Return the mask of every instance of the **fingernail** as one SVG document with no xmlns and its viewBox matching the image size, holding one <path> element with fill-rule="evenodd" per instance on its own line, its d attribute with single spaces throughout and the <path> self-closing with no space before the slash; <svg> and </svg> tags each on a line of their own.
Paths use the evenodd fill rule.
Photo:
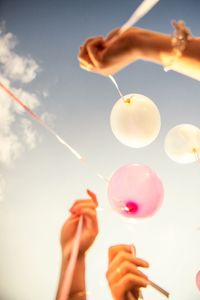
<svg viewBox="0 0 200 300">
<path fill-rule="evenodd" d="M 87 189 L 86 191 L 89 196 L 93 199 L 94 198 L 94 194 L 91 190 Z"/>
<path fill-rule="evenodd" d="M 131 251 L 133 256 L 137 255 L 136 254 L 135 246 L 133 244 L 129 245 L 131 246 Z"/>
</svg>

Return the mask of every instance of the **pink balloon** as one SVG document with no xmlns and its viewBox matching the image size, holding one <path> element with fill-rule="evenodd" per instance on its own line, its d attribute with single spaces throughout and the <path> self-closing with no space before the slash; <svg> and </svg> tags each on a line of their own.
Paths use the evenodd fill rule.
<svg viewBox="0 0 200 300">
<path fill-rule="evenodd" d="M 143 218 L 151 216 L 159 209 L 162 203 L 164 194 L 164 189 L 162 183 L 157 174 L 153 171 L 147 166 L 138 164 L 131 164 L 123 166 L 116 171 L 112 176 L 109 182 L 108 187 L 108 198 L 113 209 L 115 210 L 124 216 L 134 218 Z"/>
<path fill-rule="evenodd" d="M 199 290 L 200 290 L 200 271 L 199 271 L 196 276 L 196 283 Z"/>
</svg>

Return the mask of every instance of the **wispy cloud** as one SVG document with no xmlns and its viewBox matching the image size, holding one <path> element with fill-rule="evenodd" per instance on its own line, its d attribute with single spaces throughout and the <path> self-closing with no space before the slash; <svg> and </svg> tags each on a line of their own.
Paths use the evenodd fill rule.
<svg viewBox="0 0 200 300">
<path fill-rule="evenodd" d="M 0 90 L 0 166 L 10 166 L 27 148 L 32 149 L 36 146 L 38 139 L 37 132 L 33 129 L 31 121 L 23 117 L 24 109 L 12 101 L 9 96 L 5 94 L 3 90 Z M 16 80 L 19 83 L 29 83 L 36 77 L 40 69 L 38 64 L 30 57 L 24 57 L 17 54 L 15 50 L 18 43 L 17 38 L 11 33 L 5 31 L 5 27 L 4 24 L 0 26 L 0 81 L 13 91 L 27 106 L 34 110 L 39 107 L 40 103 L 36 95 L 27 91 L 23 88 L 18 88 L 14 87 Z M 5 188 L 5 180 L 0 173 L 0 200 L 3 196 L 3 191 Z"/>
<path fill-rule="evenodd" d="M 25 144 L 31 149 L 35 148 L 37 143 L 38 138 L 36 130 L 33 129 L 31 121 L 28 120 L 23 118 L 21 121 L 22 134 L 22 138 Z"/>
<path fill-rule="evenodd" d="M 12 80 L 19 80 L 24 83 L 27 83 L 33 80 L 36 76 L 39 70 L 39 67 L 37 63 L 30 57 L 24 57 L 20 56 L 14 52 L 14 50 L 17 44 L 17 40 L 15 36 L 11 33 L 4 33 L 4 29 L 0 29 L 0 62 L 2 65 L 1 67 L 6 78 L 8 78 Z"/>
<path fill-rule="evenodd" d="M 41 118 L 45 124 L 47 124 L 49 127 L 53 129 L 55 124 L 55 119 L 56 119 L 55 115 L 52 114 L 48 112 L 44 112 L 41 116 Z"/>
</svg>

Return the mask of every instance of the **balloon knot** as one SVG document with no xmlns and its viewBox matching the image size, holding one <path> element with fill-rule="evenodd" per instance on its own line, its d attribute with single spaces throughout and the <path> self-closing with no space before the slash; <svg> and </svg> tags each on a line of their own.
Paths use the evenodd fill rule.
<svg viewBox="0 0 200 300">
<path fill-rule="evenodd" d="M 126 98 L 128 99 L 124 99 L 124 102 L 127 104 L 131 104 L 132 100 L 131 102 L 131 98 Z"/>
<path fill-rule="evenodd" d="M 131 200 L 130 200 L 126 202 L 125 207 L 125 211 L 128 213 L 133 214 L 137 212 L 139 208 L 137 203 Z"/>
</svg>

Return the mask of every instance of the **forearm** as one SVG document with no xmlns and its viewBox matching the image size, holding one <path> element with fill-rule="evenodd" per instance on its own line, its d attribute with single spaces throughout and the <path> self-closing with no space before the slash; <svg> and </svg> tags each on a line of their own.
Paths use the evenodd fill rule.
<svg viewBox="0 0 200 300">
<path fill-rule="evenodd" d="M 112 74 L 127 66 L 129 64 L 137 60 L 143 60 L 159 64 L 164 67 L 170 64 L 170 69 L 179 72 L 195 79 L 200 80 L 200 39 L 192 37 L 186 41 L 185 48 L 180 56 L 176 57 L 172 44 L 172 39 L 170 35 L 163 34 L 158 32 L 154 32 L 146 29 L 138 28 L 131 28 L 122 34 L 117 36 L 112 40 L 107 41 L 105 50 L 102 56 L 102 60 L 104 69 L 102 73 Z"/>
<path fill-rule="evenodd" d="M 186 46 L 180 57 L 174 57 L 173 49 L 171 41 L 171 36 L 155 32 L 149 31 L 144 29 L 140 29 L 137 34 L 138 34 L 138 48 L 140 49 L 138 58 L 140 59 L 149 61 L 163 65 L 165 68 L 172 59 L 172 63 L 169 69 L 179 72 L 195 79 L 200 80 L 200 39 L 195 38 L 191 37 L 186 43 Z M 133 29 L 132 35 L 135 34 Z"/>
<path fill-rule="evenodd" d="M 85 257 L 83 254 L 82 256 L 78 258 L 74 272 L 74 274 L 70 291 L 70 295 L 74 295 L 72 300 L 76 300 L 76 296 L 75 294 L 80 292 L 83 293 L 81 297 L 77 297 L 77 300 L 86 300 L 86 297 L 84 292 L 86 291 L 85 278 Z M 64 278 L 65 272 L 67 268 L 69 262 L 69 258 L 65 259 L 63 259 L 62 262 L 60 276 L 56 300 L 59 300 L 60 295 L 62 287 L 64 282 Z M 69 299 L 70 300 L 70 296 Z"/>
</svg>

